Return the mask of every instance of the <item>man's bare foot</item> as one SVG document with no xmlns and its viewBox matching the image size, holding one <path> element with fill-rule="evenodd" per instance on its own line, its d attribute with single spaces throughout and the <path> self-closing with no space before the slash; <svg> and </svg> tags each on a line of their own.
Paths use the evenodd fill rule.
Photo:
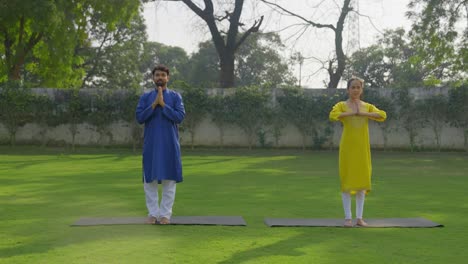
<svg viewBox="0 0 468 264">
<path fill-rule="evenodd" d="M 369 225 L 362 219 L 357 219 L 357 221 L 356 225 L 359 226 L 363 227 L 367 227 Z"/>
<path fill-rule="evenodd" d="M 156 224 L 157 222 L 157 218 L 153 216 L 149 216 L 146 220 L 146 224 Z"/>
<path fill-rule="evenodd" d="M 164 217 L 162 217 L 159 222 L 159 224 L 166 225 L 166 224 L 170 224 L 170 220 L 168 218 Z"/>
<path fill-rule="evenodd" d="M 351 219 L 345 219 L 344 224 L 343 226 L 346 227 L 353 227 L 353 224 Z"/>
</svg>

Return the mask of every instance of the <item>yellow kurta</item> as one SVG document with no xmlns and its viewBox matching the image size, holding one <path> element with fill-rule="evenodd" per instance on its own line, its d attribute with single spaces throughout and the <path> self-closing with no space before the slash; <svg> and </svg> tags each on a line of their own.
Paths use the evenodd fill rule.
<svg viewBox="0 0 468 264">
<path fill-rule="evenodd" d="M 362 102 L 360 108 L 360 112 L 378 113 L 382 118 L 373 118 L 361 116 L 348 116 L 337 119 L 341 113 L 352 111 L 345 101 L 336 104 L 330 113 L 329 117 L 331 121 L 341 121 L 343 125 L 343 130 L 340 142 L 339 151 L 339 172 L 341 183 L 341 191 L 354 194 L 358 191 L 365 190 L 367 194 L 371 189 L 371 176 L 372 170 L 368 126 L 368 120 L 371 119 L 376 121 L 383 122 L 386 118 L 386 113 L 373 105 L 368 103 Z"/>
</svg>

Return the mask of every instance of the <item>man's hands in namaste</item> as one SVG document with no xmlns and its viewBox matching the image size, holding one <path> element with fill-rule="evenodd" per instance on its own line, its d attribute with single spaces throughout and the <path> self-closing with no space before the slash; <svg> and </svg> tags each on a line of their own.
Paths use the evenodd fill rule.
<svg viewBox="0 0 468 264">
<path fill-rule="evenodd" d="M 152 109 L 154 109 L 159 105 L 163 107 L 165 106 L 164 100 L 163 97 L 162 87 L 158 86 L 160 87 L 157 87 L 158 91 L 158 94 L 155 100 L 152 104 Z"/>
</svg>

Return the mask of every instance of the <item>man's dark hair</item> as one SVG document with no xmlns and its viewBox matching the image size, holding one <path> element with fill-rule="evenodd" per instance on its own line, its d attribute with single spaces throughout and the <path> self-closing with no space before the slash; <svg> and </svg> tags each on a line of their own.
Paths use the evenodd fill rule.
<svg viewBox="0 0 468 264">
<path fill-rule="evenodd" d="M 170 73 L 169 68 L 164 65 L 160 64 L 161 65 L 157 65 L 152 71 L 152 75 L 154 75 L 155 71 L 159 71 L 166 72 L 169 77 Z"/>
</svg>

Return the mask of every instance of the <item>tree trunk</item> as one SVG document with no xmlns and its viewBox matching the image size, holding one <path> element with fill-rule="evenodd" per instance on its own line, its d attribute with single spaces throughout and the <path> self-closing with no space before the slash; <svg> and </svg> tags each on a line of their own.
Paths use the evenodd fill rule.
<svg viewBox="0 0 468 264">
<path fill-rule="evenodd" d="M 410 146 L 411 152 L 414 152 L 415 144 L 415 137 L 416 137 L 415 133 L 411 130 L 408 131 L 410 140 Z"/>
<path fill-rule="evenodd" d="M 224 143 L 224 128 L 220 126 L 219 128 L 220 136 L 220 149 L 223 149 Z"/>
<path fill-rule="evenodd" d="M 15 147 L 16 143 L 16 130 L 15 132 L 11 132 L 10 135 L 10 143 L 11 147 Z"/>
<path fill-rule="evenodd" d="M 337 69 L 330 74 L 330 81 L 328 85 L 328 89 L 336 89 L 342 76 L 345 69 L 346 63 L 346 59 L 343 48 L 343 35 L 344 25 L 346 18 L 348 14 L 351 10 L 350 5 L 351 0 L 345 0 L 342 9 L 339 19 L 336 26 L 335 33 L 335 48 L 337 63 Z"/>
<path fill-rule="evenodd" d="M 47 130 L 47 125 L 42 125 L 39 133 L 41 137 L 41 146 L 40 146 L 41 148 L 45 148 L 47 144 L 46 136 Z"/>
<path fill-rule="evenodd" d="M 234 69 L 235 65 L 234 60 L 234 52 L 227 51 L 222 57 L 220 60 L 220 65 L 221 69 L 220 74 L 220 82 L 221 88 L 230 88 L 234 87 Z"/>
<path fill-rule="evenodd" d="M 330 80 L 328 84 L 327 89 L 336 89 L 338 86 L 339 82 L 341 78 L 341 74 L 334 73 L 330 75 Z"/>
<path fill-rule="evenodd" d="M 249 128 L 245 128 L 244 131 L 246 133 L 248 142 L 249 150 L 251 150 L 255 139 L 255 131 Z"/>
<path fill-rule="evenodd" d="M 280 129 L 276 129 L 278 130 L 275 130 L 274 134 L 275 142 L 275 148 L 279 148 L 279 140 L 281 136 L 281 134 Z"/>
<path fill-rule="evenodd" d="M 75 134 L 72 134 L 72 150 L 74 153 L 75 149 Z"/>
<path fill-rule="evenodd" d="M 139 143 L 139 141 L 142 135 L 140 134 L 142 134 L 139 127 L 135 121 L 132 121 L 131 130 L 132 128 L 132 134 L 133 148 L 133 152 L 136 152 L 137 148 L 137 143 Z"/>
<path fill-rule="evenodd" d="M 75 149 L 75 137 L 77 133 L 77 125 L 75 124 L 71 124 L 70 126 L 70 130 L 72 137 L 72 143 L 71 141 L 72 146 L 72 150 L 74 153 Z"/>
<path fill-rule="evenodd" d="M 19 20 L 19 24 L 20 28 L 19 32 L 19 36 L 17 40 L 11 37 L 6 30 L 3 33 L 4 37 L 5 59 L 8 72 L 8 79 L 14 81 L 21 80 L 21 68 L 24 67 L 25 60 L 27 55 L 31 53 L 34 47 L 42 38 L 44 32 L 31 32 L 29 37 L 25 36 L 27 35 L 24 28 L 25 22 L 25 17 L 21 16 Z"/>
<path fill-rule="evenodd" d="M 464 141 L 465 151 L 468 152 L 468 129 L 464 129 L 464 134 L 463 132 L 464 136 Z"/>
<path fill-rule="evenodd" d="M 258 21 L 256 20 L 253 25 L 240 36 L 239 35 L 239 28 L 243 25 L 240 21 L 244 2 L 244 0 L 234 0 L 234 9 L 230 11 L 225 10 L 226 16 L 220 19 L 215 13 L 213 0 L 204 0 L 205 7 L 203 10 L 191 0 L 182 0 L 182 2 L 201 18 L 205 21 L 209 29 L 220 60 L 221 73 L 220 74 L 220 84 L 222 88 L 229 88 L 234 87 L 234 63 L 235 53 L 248 37 L 251 34 L 258 31 L 263 19 L 263 15 Z M 229 28 L 226 34 L 225 34 L 220 31 L 216 22 L 224 20 L 225 19 L 229 20 Z"/>
<path fill-rule="evenodd" d="M 302 150 L 305 151 L 306 147 L 306 141 L 307 135 L 305 133 L 301 133 L 302 135 Z"/>
<path fill-rule="evenodd" d="M 383 137 L 384 141 L 383 148 L 384 148 L 384 152 L 388 151 L 387 150 L 387 147 L 388 137 L 385 131 Z"/>
<path fill-rule="evenodd" d="M 437 149 L 439 153 L 441 150 L 441 128 L 435 127 L 434 128 L 434 132 L 435 134 Z"/>
<path fill-rule="evenodd" d="M 11 147 L 15 147 L 16 141 L 16 134 L 18 129 L 18 125 L 16 123 L 12 124 L 7 124 L 9 123 L 5 124 L 8 132 L 10 141 L 10 145 Z"/>
<path fill-rule="evenodd" d="M 194 134 L 195 134 L 193 130 L 190 130 L 191 142 L 191 147 L 192 151 L 194 148 Z"/>
<path fill-rule="evenodd" d="M 15 65 L 9 70 L 8 77 L 10 81 L 17 81 L 21 80 L 21 70 L 20 72 L 21 67 L 24 63 L 24 59 L 21 60 L 15 63 Z"/>
<path fill-rule="evenodd" d="M 381 124 L 381 126 L 380 126 L 382 131 L 383 141 L 383 150 L 386 151 L 387 151 L 388 140 L 388 136 L 390 129 L 388 123 L 383 123 L 385 124 Z"/>
</svg>

